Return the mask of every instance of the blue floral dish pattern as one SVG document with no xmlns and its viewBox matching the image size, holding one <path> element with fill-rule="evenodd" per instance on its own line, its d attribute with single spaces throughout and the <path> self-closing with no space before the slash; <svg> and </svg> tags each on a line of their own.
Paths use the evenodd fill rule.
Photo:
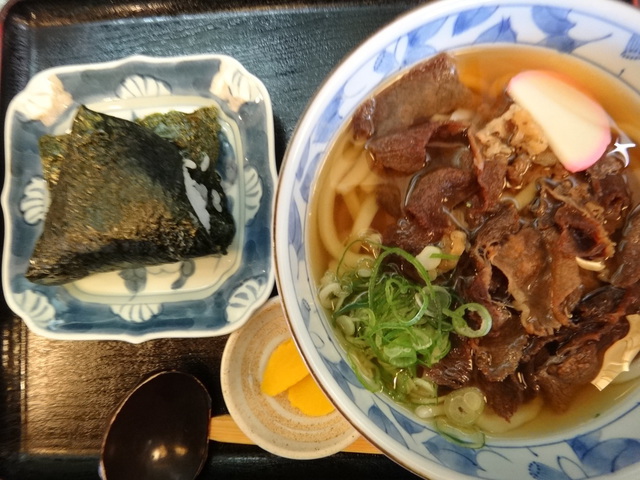
<svg viewBox="0 0 640 480">
<path fill-rule="evenodd" d="M 489 440 L 483 448 L 476 450 L 460 447 L 446 441 L 433 430 L 383 396 L 368 392 L 357 379 L 335 339 L 317 301 L 308 258 L 308 241 L 305 237 L 305 226 L 309 212 L 309 199 L 317 172 L 332 139 L 357 106 L 382 82 L 421 60 L 442 51 L 480 45 L 512 44 L 545 47 L 578 57 L 614 75 L 636 92 L 640 92 L 640 13 L 627 5 L 611 1 L 585 2 L 575 0 L 476 2 L 468 0 L 451 0 L 431 3 L 406 14 L 372 37 L 350 55 L 329 77 L 307 109 L 289 146 L 280 175 L 275 230 L 278 283 L 294 336 L 322 385 L 356 427 L 400 464 L 420 475 L 433 479 L 502 479 L 575 480 L 600 478 L 631 479 L 640 478 L 640 391 L 638 387 L 615 407 L 583 426 L 578 426 L 567 432 L 534 439 Z"/>
<path fill-rule="evenodd" d="M 31 79 L 25 90 L 16 96 L 8 109 L 6 127 L 6 176 L 2 199 L 6 229 L 3 262 L 3 288 L 8 304 L 34 332 L 56 339 L 117 339 L 136 343 L 153 338 L 210 336 L 227 334 L 243 325 L 273 291 L 274 278 L 271 232 L 276 174 L 271 102 L 264 85 L 229 56 L 201 55 L 192 57 L 158 58 L 137 56 L 110 63 L 59 67 L 40 72 Z M 41 231 L 49 202 L 38 151 L 38 138 L 45 133 L 58 134 L 65 132 L 79 104 L 85 104 L 93 109 L 131 120 L 153 113 L 172 110 L 191 111 L 206 105 L 218 105 L 220 112 L 220 158 L 216 166 L 238 230 L 227 255 L 204 257 L 176 263 L 95 275 L 63 286 L 54 287 L 31 284 L 24 276 L 33 246 Z M 186 159 L 184 170 L 197 167 Z"/>
</svg>

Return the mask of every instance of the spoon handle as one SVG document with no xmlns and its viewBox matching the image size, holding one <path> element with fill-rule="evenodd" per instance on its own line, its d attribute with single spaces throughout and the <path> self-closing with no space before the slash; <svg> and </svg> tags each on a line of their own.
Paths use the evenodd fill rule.
<svg viewBox="0 0 640 480">
<path fill-rule="evenodd" d="M 225 443 L 248 444 L 254 444 L 241 430 L 229 414 L 216 416 L 211 418 L 209 428 L 209 440 Z M 363 437 L 359 437 L 350 445 L 342 450 L 345 452 L 358 453 L 381 454 L 380 450 L 374 446 Z"/>
</svg>

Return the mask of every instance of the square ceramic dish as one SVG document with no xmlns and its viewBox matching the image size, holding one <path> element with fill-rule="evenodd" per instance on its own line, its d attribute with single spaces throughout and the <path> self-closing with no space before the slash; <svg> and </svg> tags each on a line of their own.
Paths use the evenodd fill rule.
<svg viewBox="0 0 640 480">
<path fill-rule="evenodd" d="M 9 305 L 35 333 L 58 339 L 115 339 L 134 342 L 163 337 L 200 337 L 226 334 L 240 327 L 271 294 L 274 280 L 270 230 L 276 173 L 271 102 L 264 85 L 230 57 L 215 54 L 172 58 L 132 57 L 110 63 L 57 67 L 38 73 L 11 103 L 7 112 L 5 136 L 6 173 L 2 201 L 6 226 L 2 272 L 4 292 Z M 62 286 L 43 286 L 29 282 L 24 276 L 34 244 L 41 232 L 48 205 L 48 196 L 38 150 L 38 138 L 44 134 L 61 134 L 68 130 L 77 107 L 83 104 L 94 110 L 130 120 L 153 113 L 174 110 L 190 112 L 207 105 L 217 105 L 221 113 L 221 156 L 217 167 L 238 230 L 227 255 L 205 257 L 164 265 L 96 274 Z"/>
</svg>

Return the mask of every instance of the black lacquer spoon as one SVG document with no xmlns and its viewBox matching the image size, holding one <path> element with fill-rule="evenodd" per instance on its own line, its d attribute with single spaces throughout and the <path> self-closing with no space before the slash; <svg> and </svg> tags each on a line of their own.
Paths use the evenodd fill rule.
<svg viewBox="0 0 640 480">
<path fill-rule="evenodd" d="M 208 432 L 211 409 L 211 399 L 204 385 L 192 375 L 175 371 L 166 371 L 154 375 L 144 381 L 129 394 L 115 412 L 103 441 L 99 473 L 102 480 L 193 480 L 203 467 L 208 451 Z"/>
</svg>

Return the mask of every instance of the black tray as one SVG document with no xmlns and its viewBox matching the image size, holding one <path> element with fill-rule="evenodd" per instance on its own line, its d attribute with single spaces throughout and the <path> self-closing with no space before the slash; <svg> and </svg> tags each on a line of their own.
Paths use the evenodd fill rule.
<svg viewBox="0 0 640 480">
<path fill-rule="evenodd" d="M 279 164 L 297 120 L 318 85 L 342 57 L 368 35 L 404 11 L 422 2 L 382 0 L 336 2 L 160 0 L 146 3 L 117 0 L 25 0 L 4 8 L 0 107 L 3 126 L 7 105 L 36 72 L 54 66 L 113 60 L 135 54 L 169 56 L 204 53 L 221 53 L 233 56 L 264 82 L 272 97 L 276 135 L 276 156 Z M 226 338 L 156 340 L 137 345 L 111 341 L 53 341 L 32 334 L 1 300 L 0 305 L 0 478 L 4 480 L 55 479 L 96 479 L 102 437 L 113 410 L 131 388 L 153 372 L 175 368 L 195 374 L 209 389 L 213 402 L 213 415 L 226 413 L 219 382 L 220 361 Z M 321 460 L 296 461 L 279 458 L 256 447 L 210 442 L 209 458 L 200 478 L 351 478 L 414 478 L 411 474 L 382 455 L 340 453 Z"/>
<path fill-rule="evenodd" d="M 4 132 L 4 117 L 9 102 L 36 72 L 54 66 L 113 60 L 135 54 L 169 56 L 205 53 L 230 54 L 262 80 L 271 94 L 274 112 L 277 160 L 279 164 L 300 114 L 322 80 L 343 57 L 362 40 L 401 13 L 425 1 L 411 0 L 324 1 L 224 0 L 155 0 L 146 2 L 120 0 L 13 0 L 0 17 L 2 38 L 0 82 L 0 119 Z M 100 444 L 108 421 L 115 407 L 130 389 L 153 372 L 174 368 L 195 374 L 207 387 L 213 399 L 213 415 L 227 413 L 221 393 L 219 377 L 220 359 L 227 337 L 200 339 L 162 339 L 134 345 L 119 342 L 53 341 L 32 334 L 1 299 L 0 310 L 0 480 L 97 479 Z M 308 461 L 287 460 L 268 453 L 257 447 L 210 442 L 209 458 L 199 479 L 289 479 L 298 478 L 400 479 L 416 477 L 382 455 L 339 453 L 324 459 Z"/>
</svg>

